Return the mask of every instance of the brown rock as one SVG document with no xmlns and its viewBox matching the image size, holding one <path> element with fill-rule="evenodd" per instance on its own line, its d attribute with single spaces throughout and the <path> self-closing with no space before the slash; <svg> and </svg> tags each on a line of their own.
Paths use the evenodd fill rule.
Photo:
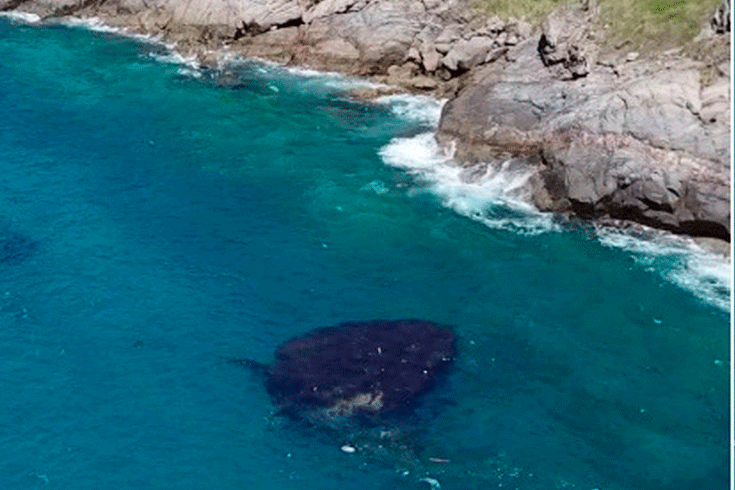
<svg viewBox="0 0 735 490">
<path fill-rule="evenodd" d="M 442 60 L 442 64 L 452 71 L 461 70 L 467 70 L 477 65 L 485 62 L 485 58 L 493 46 L 493 42 L 489 37 L 483 36 L 476 36 L 468 40 L 462 39 L 458 41 Z"/>
<path fill-rule="evenodd" d="M 340 38 L 333 38 L 320 42 L 314 46 L 314 53 L 330 59 L 336 60 L 340 60 L 348 62 L 357 62 L 360 58 L 360 53 L 352 44 L 345 40 Z"/>
<path fill-rule="evenodd" d="M 433 45 L 426 45 L 421 48 L 421 56 L 424 69 L 427 73 L 431 73 L 435 71 L 438 67 L 440 63 L 441 59 L 441 55 L 434 49 Z"/>
<path fill-rule="evenodd" d="M 409 84 L 415 88 L 422 90 L 433 90 L 437 88 L 439 84 L 435 79 L 428 77 L 424 75 L 420 75 L 410 79 Z"/>
</svg>

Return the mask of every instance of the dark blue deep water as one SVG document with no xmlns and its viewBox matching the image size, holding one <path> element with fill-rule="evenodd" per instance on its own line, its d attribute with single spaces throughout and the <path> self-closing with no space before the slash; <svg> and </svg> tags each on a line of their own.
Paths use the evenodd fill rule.
<svg viewBox="0 0 735 490">
<path fill-rule="evenodd" d="M 295 73 L 263 64 L 236 64 L 218 73 L 167 62 L 165 47 L 78 28 L 27 25 L 0 18 L 0 489 L 429 489 L 432 483 L 444 489 L 723 489 L 728 487 L 729 264 L 661 235 L 634 236 L 586 225 L 559 224 L 524 208 L 510 189 L 520 177 L 500 173 L 469 184 L 434 153 L 426 134 L 435 122 L 436 103 L 399 97 L 373 105 L 350 101 L 339 89 L 346 79 Z M 258 377 L 225 359 L 247 357 L 268 363 L 277 344 L 314 328 L 351 320 L 416 317 L 456 326 L 459 356 L 447 379 L 423 400 L 411 422 L 387 421 L 385 440 L 296 423 L 277 415 Z M 359 449 L 351 455 L 339 450 L 347 441 Z"/>
</svg>

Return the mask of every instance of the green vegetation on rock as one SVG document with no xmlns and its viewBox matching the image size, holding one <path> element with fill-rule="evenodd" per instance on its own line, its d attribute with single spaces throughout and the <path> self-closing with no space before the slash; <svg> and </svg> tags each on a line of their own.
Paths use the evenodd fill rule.
<svg viewBox="0 0 735 490">
<path fill-rule="evenodd" d="M 699 34 L 721 0 L 610 0 L 600 2 L 600 19 L 603 24 L 608 26 L 607 33 L 608 43 L 614 47 L 624 43 L 640 51 L 646 52 L 683 46 L 690 42 Z"/>
<path fill-rule="evenodd" d="M 613 49 L 619 47 L 643 52 L 647 52 L 684 46 L 691 42 L 699 33 L 722 0 L 597 0 L 589 0 L 591 6 L 596 4 L 599 12 L 599 22 L 604 29 L 607 46 Z M 553 11 L 565 5 L 578 4 L 580 0 L 476 0 L 475 4 L 478 12 L 489 17 L 496 15 L 504 19 L 511 17 L 522 18 L 533 23 L 538 23 Z"/>
<path fill-rule="evenodd" d="M 572 3 L 577 0 L 476 0 L 476 7 L 479 12 L 490 17 L 496 15 L 505 20 L 512 17 L 525 20 L 532 23 L 539 22 L 549 14 L 561 6 Z"/>
</svg>

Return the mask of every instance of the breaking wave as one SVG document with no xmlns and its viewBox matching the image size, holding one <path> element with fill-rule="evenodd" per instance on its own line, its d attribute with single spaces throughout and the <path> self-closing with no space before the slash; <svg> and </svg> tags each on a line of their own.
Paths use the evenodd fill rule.
<svg viewBox="0 0 735 490">
<path fill-rule="evenodd" d="M 21 23 L 30 24 L 35 24 L 41 22 L 41 18 L 39 15 L 31 13 L 12 11 L 6 12 L 0 12 L 0 18 L 6 18 L 12 21 Z"/>
<path fill-rule="evenodd" d="M 427 191 L 438 197 L 444 206 L 494 229 L 502 229 L 525 235 L 533 235 L 562 230 L 561 226 L 550 213 L 541 213 L 531 204 L 529 180 L 536 171 L 508 161 L 499 164 L 468 167 L 459 166 L 453 159 L 453 150 L 440 147 L 432 131 L 407 138 L 396 138 L 378 151 L 384 163 L 390 166 L 403 169 L 415 178 L 419 185 L 413 192 Z M 602 246 L 619 248 L 629 252 L 635 261 L 670 282 L 690 292 L 705 302 L 726 311 L 730 308 L 732 284 L 732 264 L 728 259 L 700 247 L 692 240 L 663 231 L 636 227 L 644 233 L 593 224 L 597 238 Z M 437 125 L 443 103 L 434 99 L 411 96 L 391 96 L 382 98 L 397 116 L 416 123 Z"/>
<path fill-rule="evenodd" d="M 393 114 L 402 119 L 412 122 L 428 125 L 435 128 L 439 122 L 443 106 L 446 100 L 439 100 L 428 96 L 400 94 L 384 96 L 377 99 L 378 103 L 385 104 L 389 106 Z"/>
<path fill-rule="evenodd" d="M 385 163 L 391 166 L 404 169 L 416 178 L 422 187 L 440 198 L 443 205 L 462 215 L 480 222 L 491 228 L 505 229 L 524 234 L 537 234 L 559 229 L 551 215 L 538 212 L 529 202 L 528 180 L 536 173 L 534 169 L 514 167 L 510 161 L 502 163 L 498 168 L 488 165 L 466 168 L 455 164 L 452 150 L 440 147 L 431 132 L 408 138 L 395 138 L 380 150 L 380 155 Z"/>
<path fill-rule="evenodd" d="M 705 302 L 726 311 L 730 310 L 730 294 L 732 287 L 732 267 L 730 261 L 724 257 L 703 249 L 691 239 L 670 234 L 666 232 L 640 227 L 643 232 L 635 233 L 606 226 L 594 225 L 598 240 L 604 246 L 622 249 L 630 252 L 634 260 L 649 271 L 658 273 L 665 279 L 692 293 Z"/>
</svg>

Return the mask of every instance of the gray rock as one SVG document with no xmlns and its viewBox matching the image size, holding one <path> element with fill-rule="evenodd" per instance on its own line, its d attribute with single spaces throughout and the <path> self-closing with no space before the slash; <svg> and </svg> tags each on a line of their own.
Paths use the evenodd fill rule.
<svg viewBox="0 0 735 490">
<path fill-rule="evenodd" d="M 726 78 L 722 78 L 717 82 L 701 90 L 701 109 L 699 112 L 699 116 L 702 122 L 706 124 L 710 124 L 718 122 L 718 118 L 723 118 L 729 121 L 729 115 L 730 101 L 729 99 L 731 87 L 729 82 Z"/>
<path fill-rule="evenodd" d="M 264 29 L 269 29 L 274 26 L 278 26 L 295 22 L 301 20 L 303 15 L 303 10 L 300 4 L 294 0 L 253 0 L 240 3 L 239 16 L 245 25 L 256 25 Z"/>
<path fill-rule="evenodd" d="M 20 6 L 23 2 L 23 0 L 0 0 L 0 11 L 6 11 L 15 9 Z"/>
<path fill-rule="evenodd" d="M 451 50 L 453 45 L 449 43 L 435 43 L 434 46 L 435 50 L 440 53 L 440 54 L 445 55 Z"/>
<path fill-rule="evenodd" d="M 358 49 L 346 40 L 339 38 L 333 38 L 317 43 L 314 47 L 314 51 L 315 55 L 327 58 L 331 60 L 350 62 L 354 63 L 358 61 L 360 57 L 360 54 Z"/>
<path fill-rule="evenodd" d="M 361 0 L 323 0 L 303 13 L 303 22 L 308 23 L 317 18 L 325 17 L 340 13 L 343 13 L 347 11 Z"/>
<path fill-rule="evenodd" d="M 485 58 L 493 46 L 493 42 L 489 37 L 481 36 L 475 36 L 468 40 L 460 39 L 444 57 L 442 60 L 442 64 L 452 71 L 463 70 L 468 70 L 477 65 L 485 62 Z"/>
<path fill-rule="evenodd" d="M 538 50 L 545 65 L 554 69 L 557 77 L 574 79 L 587 75 L 595 60 L 597 48 L 589 39 L 591 22 L 590 15 L 576 8 L 559 9 L 542 22 L 542 34 L 539 41 Z"/>
<path fill-rule="evenodd" d="M 349 12 L 324 18 L 325 22 L 329 27 L 329 37 L 339 37 L 349 40 L 360 52 L 360 59 L 365 71 L 375 73 L 385 72 L 388 66 L 402 63 L 408 50 L 413 44 L 415 36 L 421 31 L 423 26 L 419 19 L 421 14 L 416 12 L 414 4 L 396 0 L 370 3 L 363 9 L 357 12 Z"/>
<path fill-rule="evenodd" d="M 425 45 L 420 49 L 422 61 L 424 69 L 427 73 L 434 73 L 439 66 L 442 57 L 439 52 L 437 52 L 433 45 Z"/>
<path fill-rule="evenodd" d="M 415 88 L 422 90 L 432 90 L 438 87 L 438 83 L 435 79 L 428 77 L 424 75 L 419 75 L 414 77 L 409 80 L 409 84 Z"/>
<path fill-rule="evenodd" d="M 527 39 L 532 35 L 533 31 L 533 26 L 529 23 L 525 21 L 518 21 L 516 25 L 516 31 L 519 36 L 523 39 Z"/>
<path fill-rule="evenodd" d="M 418 63 L 422 63 L 422 59 L 420 51 L 416 47 L 412 46 L 408 51 L 405 57 L 406 61 L 410 61 Z"/>
<path fill-rule="evenodd" d="M 434 43 L 439 45 L 448 44 L 450 45 L 456 41 L 460 39 L 461 26 L 455 25 L 450 25 L 445 27 L 436 39 L 434 39 Z"/>
<path fill-rule="evenodd" d="M 504 44 L 508 46 L 516 45 L 519 41 L 519 37 L 514 33 L 509 33 L 506 37 L 504 41 Z"/>
<path fill-rule="evenodd" d="M 485 25 L 483 29 L 490 33 L 498 34 L 505 29 L 505 24 L 498 16 L 494 16 L 488 20 Z"/>
<path fill-rule="evenodd" d="M 290 28 L 273 29 L 260 34 L 249 40 L 248 49 L 249 56 L 263 57 L 271 59 L 276 59 L 284 62 L 289 60 L 294 46 L 297 42 L 299 38 L 298 27 L 288 27 Z"/>
<path fill-rule="evenodd" d="M 390 66 L 387 70 L 387 74 L 389 78 L 389 82 L 396 83 L 404 83 L 415 76 L 418 70 L 418 66 L 412 62 L 408 62 L 400 66 L 396 65 Z"/>
<path fill-rule="evenodd" d="M 568 209 L 581 216 L 626 219 L 683 233 L 729 239 L 730 229 L 729 192 L 730 157 L 729 150 L 729 82 L 725 79 L 701 90 L 697 66 L 672 63 L 668 70 L 652 63 L 635 73 L 619 77 L 601 68 L 584 78 L 573 81 L 561 80 L 545 69 L 533 39 L 511 49 L 507 56 L 512 62 L 503 68 L 489 65 L 475 72 L 472 80 L 444 108 L 437 137 L 442 144 L 456 143 L 457 158 L 468 162 L 505 160 L 509 155 L 522 156 L 539 171 L 538 178 L 532 179 L 534 201 L 542 209 L 558 211 Z"/>
<path fill-rule="evenodd" d="M 508 46 L 504 46 L 502 47 L 494 48 L 489 51 L 485 58 L 485 63 L 495 62 L 508 52 Z"/>
</svg>

